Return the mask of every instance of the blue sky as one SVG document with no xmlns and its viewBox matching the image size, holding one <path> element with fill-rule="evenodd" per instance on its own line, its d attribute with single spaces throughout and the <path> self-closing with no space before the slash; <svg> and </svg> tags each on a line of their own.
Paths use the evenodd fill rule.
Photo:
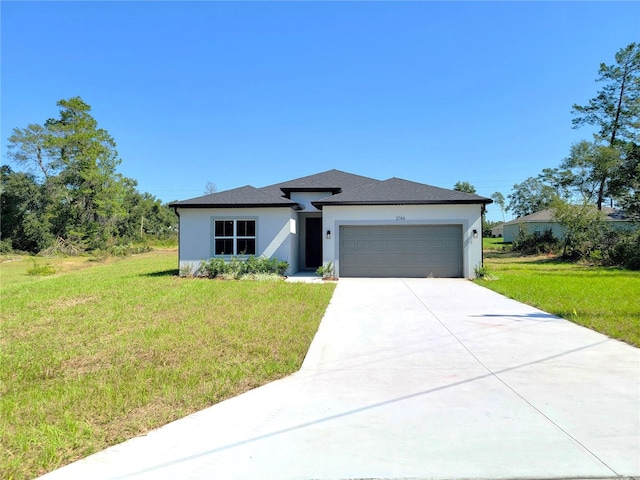
<svg viewBox="0 0 640 480">
<path fill-rule="evenodd" d="M 247 185 L 262 186 L 334 168 L 380 179 L 399 177 L 450 189 L 460 179 L 472 183 L 481 195 L 509 194 L 514 184 L 560 163 L 574 141 L 591 138 L 589 129 L 571 129 L 571 105 L 586 103 L 597 91 L 596 75 L 600 62 L 612 63 L 617 50 L 640 38 L 640 2 L 97 2 L 1 2 L 1 127 L 3 164 L 11 129 L 57 116 L 56 101 L 80 95 L 92 108 L 93 117 L 115 138 L 122 161 L 118 171 L 137 180 L 140 188 L 168 202 L 202 195 L 208 180 L 222 190 Z M 496 206 L 489 206 L 489 219 L 502 218 Z"/>
</svg>

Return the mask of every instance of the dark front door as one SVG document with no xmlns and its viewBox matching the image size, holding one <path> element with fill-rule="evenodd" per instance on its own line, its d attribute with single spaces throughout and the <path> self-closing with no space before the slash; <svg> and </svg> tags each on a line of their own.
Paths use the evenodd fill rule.
<svg viewBox="0 0 640 480">
<path fill-rule="evenodd" d="M 308 217 L 305 221 L 305 268 L 312 268 L 314 269 L 322 265 L 322 218 L 318 217 Z"/>
</svg>

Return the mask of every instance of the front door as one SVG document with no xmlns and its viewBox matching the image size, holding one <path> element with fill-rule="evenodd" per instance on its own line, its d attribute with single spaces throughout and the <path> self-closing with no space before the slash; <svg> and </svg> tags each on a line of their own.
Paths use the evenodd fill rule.
<svg viewBox="0 0 640 480">
<path fill-rule="evenodd" d="M 315 269 L 322 265 L 322 217 L 307 217 L 305 220 L 305 268 L 310 269 Z"/>
</svg>

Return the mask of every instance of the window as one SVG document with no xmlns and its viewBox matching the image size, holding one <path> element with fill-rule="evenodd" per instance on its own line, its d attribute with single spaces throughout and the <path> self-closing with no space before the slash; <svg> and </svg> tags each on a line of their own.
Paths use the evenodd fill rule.
<svg viewBox="0 0 640 480">
<path fill-rule="evenodd" d="M 255 255 L 256 251 L 256 220 L 239 220 L 214 220 L 214 255 Z"/>
</svg>

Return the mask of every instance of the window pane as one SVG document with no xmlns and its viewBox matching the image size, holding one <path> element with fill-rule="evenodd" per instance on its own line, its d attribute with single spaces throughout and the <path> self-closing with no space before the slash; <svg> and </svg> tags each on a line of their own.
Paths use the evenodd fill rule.
<svg viewBox="0 0 640 480">
<path fill-rule="evenodd" d="M 237 239 L 237 255 L 255 255 L 255 239 L 249 238 L 245 239 Z"/>
<path fill-rule="evenodd" d="M 255 236 L 255 220 L 237 220 L 237 236 L 249 236 L 247 237 Z"/>
<path fill-rule="evenodd" d="M 246 236 L 246 221 L 240 220 L 239 220 L 235 223 L 237 223 L 237 236 Z"/>
<path fill-rule="evenodd" d="M 228 236 L 233 236 L 233 220 L 215 220 L 215 237 Z"/>
<path fill-rule="evenodd" d="M 221 239 L 215 238 L 215 255 L 233 255 L 233 239 Z"/>
</svg>

